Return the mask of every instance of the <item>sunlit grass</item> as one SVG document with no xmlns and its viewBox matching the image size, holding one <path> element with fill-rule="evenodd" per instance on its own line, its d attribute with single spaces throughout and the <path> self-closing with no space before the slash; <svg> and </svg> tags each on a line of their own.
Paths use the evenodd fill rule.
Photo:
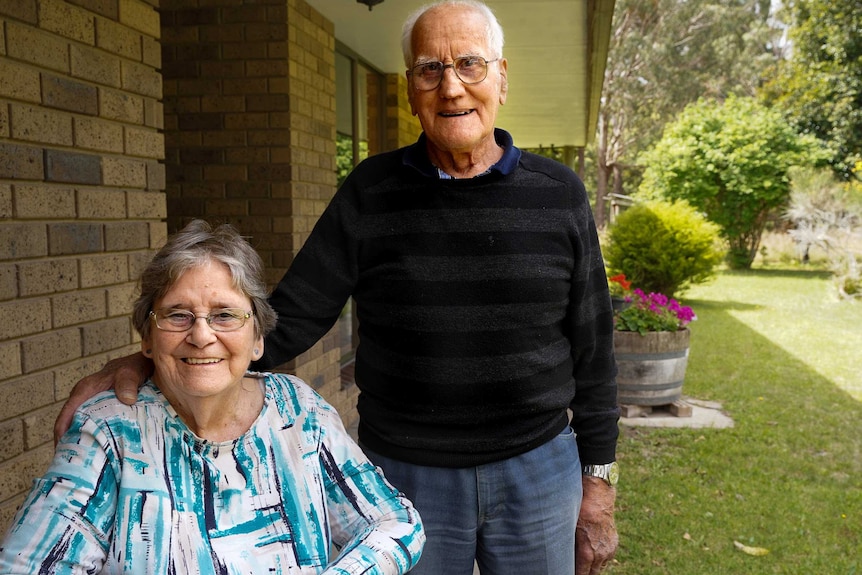
<svg viewBox="0 0 862 575">
<path fill-rule="evenodd" d="M 748 272 L 723 272 L 712 284 L 691 289 L 683 298 L 700 316 L 692 326 L 691 354 L 683 394 L 720 402 L 735 424 L 731 429 L 654 429 L 624 427 L 618 454 L 623 473 L 618 492 L 618 524 L 622 542 L 612 574 L 829 574 L 846 575 L 862 573 L 862 315 L 862 305 L 835 299 L 827 274 L 803 270 L 764 269 Z M 766 556 L 750 556 L 735 548 L 734 541 L 770 550 Z"/>
</svg>

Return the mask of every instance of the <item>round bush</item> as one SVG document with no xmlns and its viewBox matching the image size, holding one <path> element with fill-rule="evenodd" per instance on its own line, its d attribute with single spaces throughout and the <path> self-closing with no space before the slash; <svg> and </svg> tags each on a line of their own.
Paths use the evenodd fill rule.
<svg viewBox="0 0 862 575">
<path fill-rule="evenodd" d="M 719 227 L 707 220 L 685 201 L 670 202 L 659 200 L 653 200 L 634 205 L 622 213 L 610 227 L 605 255 L 610 275 L 623 274 L 632 282 L 632 287 L 673 297 L 691 285 L 705 282 L 714 275 L 716 267 L 722 260 L 724 255 L 719 246 Z"/>
</svg>

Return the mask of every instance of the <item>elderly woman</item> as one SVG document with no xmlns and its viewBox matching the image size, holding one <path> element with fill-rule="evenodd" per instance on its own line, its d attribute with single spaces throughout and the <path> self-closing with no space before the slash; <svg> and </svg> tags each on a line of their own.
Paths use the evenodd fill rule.
<svg viewBox="0 0 862 575">
<path fill-rule="evenodd" d="M 153 360 L 155 370 L 134 407 L 121 404 L 112 393 L 102 393 L 83 405 L 59 445 L 49 471 L 36 481 L 0 548 L 0 573 L 229 573 L 233 574 L 356 573 L 400 574 L 409 570 L 418 560 L 425 540 L 422 525 L 413 505 L 389 485 L 345 431 L 336 412 L 303 382 L 289 375 L 247 373 L 250 362 L 263 354 L 263 337 L 275 326 L 276 316 L 266 299 L 260 257 L 229 225 L 212 230 L 204 221 L 194 221 L 170 240 L 144 271 L 132 319 L 142 338 L 142 353 Z"/>
</svg>

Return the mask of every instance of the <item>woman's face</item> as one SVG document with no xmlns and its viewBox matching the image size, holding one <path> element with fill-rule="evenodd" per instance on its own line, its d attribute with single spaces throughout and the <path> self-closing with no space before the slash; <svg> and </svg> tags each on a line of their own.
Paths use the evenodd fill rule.
<svg viewBox="0 0 862 575">
<path fill-rule="evenodd" d="M 236 308 L 250 312 L 252 308 L 249 298 L 234 288 L 229 269 L 221 262 L 211 262 L 184 272 L 162 297 L 154 302 L 154 310 L 168 308 L 191 311 L 199 317 L 189 330 L 184 332 L 165 331 L 152 324 L 149 339 L 142 341 L 142 352 L 154 361 L 155 369 L 153 379 L 172 402 L 176 399 L 185 404 L 186 399 L 215 397 L 221 395 L 228 398 L 240 387 L 242 379 L 251 361 L 262 356 L 263 338 L 255 336 L 254 317 L 247 319 L 242 327 L 234 331 L 225 332 L 213 331 L 204 317 L 215 309 Z"/>
</svg>

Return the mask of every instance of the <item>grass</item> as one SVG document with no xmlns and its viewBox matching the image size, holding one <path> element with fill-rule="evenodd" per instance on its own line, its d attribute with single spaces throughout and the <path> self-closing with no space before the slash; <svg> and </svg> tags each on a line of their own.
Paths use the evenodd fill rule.
<svg viewBox="0 0 862 575">
<path fill-rule="evenodd" d="M 689 364 L 683 391 L 686 396 L 720 402 L 735 424 L 731 429 L 664 429 L 623 427 L 618 452 L 622 473 L 617 496 L 617 520 L 621 546 L 608 572 L 617 575 L 694 574 L 803 574 L 862 575 L 862 302 L 840 302 L 834 297 L 827 273 L 796 269 L 760 269 L 747 272 L 723 272 L 711 285 L 694 287 L 683 297 L 700 318 L 693 325 Z M 770 550 L 765 556 L 752 556 L 735 548 L 734 541 Z"/>
</svg>

